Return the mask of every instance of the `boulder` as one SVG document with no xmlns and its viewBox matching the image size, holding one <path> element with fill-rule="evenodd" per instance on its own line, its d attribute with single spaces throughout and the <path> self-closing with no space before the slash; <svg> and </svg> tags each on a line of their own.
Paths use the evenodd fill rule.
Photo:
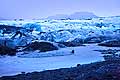
<svg viewBox="0 0 120 80">
<path fill-rule="evenodd" d="M 0 44 L 0 55 L 10 55 L 11 56 L 16 55 L 16 49 L 13 49 L 6 46 L 1 46 Z"/>
<path fill-rule="evenodd" d="M 49 42 L 39 42 L 35 41 L 35 42 L 30 43 L 32 44 L 27 45 L 27 47 L 22 51 L 29 51 L 40 50 L 40 52 L 52 51 L 53 50 L 58 50 L 58 47 Z"/>
</svg>

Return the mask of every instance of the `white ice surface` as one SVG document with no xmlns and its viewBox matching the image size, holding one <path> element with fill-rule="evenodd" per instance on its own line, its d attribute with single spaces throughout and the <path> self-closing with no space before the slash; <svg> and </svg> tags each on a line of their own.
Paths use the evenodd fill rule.
<svg viewBox="0 0 120 80">
<path fill-rule="evenodd" d="M 17 56 L 13 57 L 1 57 L 0 60 L 0 76 L 4 76 L 13 75 L 23 72 L 27 72 L 40 71 L 49 70 L 63 68 L 68 68 L 76 66 L 78 64 L 84 64 L 93 62 L 100 61 L 104 60 L 101 54 L 99 54 L 101 53 L 93 50 L 105 49 L 109 49 L 108 47 L 104 47 L 98 46 L 95 44 L 90 44 L 86 46 L 74 47 L 66 48 L 66 49 L 65 51 L 63 47 L 63 51 L 68 52 L 66 53 L 70 53 L 70 51 L 74 49 L 75 50 L 75 54 L 71 55 L 51 57 L 34 58 L 25 58 L 15 57 Z M 59 51 L 61 52 L 62 49 L 60 49 L 60 50 L 56 52 L 60 52 Z M 120 49 L 120 48 L 114 48 L 116 49 Z M 113 47 L 112 49 L 114 49 Z"/>
</svg>

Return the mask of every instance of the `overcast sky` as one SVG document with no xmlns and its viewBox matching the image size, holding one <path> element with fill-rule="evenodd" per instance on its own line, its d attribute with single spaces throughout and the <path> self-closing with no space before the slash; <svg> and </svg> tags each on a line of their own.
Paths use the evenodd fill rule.
<svg viewBox="0 0 120 80">
<path fill-rule="evenodd" d="M 85 11 L 92 12 L 98 16 L 109 16 L 120 15 L 120 0 L 0 0 L 0 17 L 5 18 L 26 18 L 24 19 L 29 18 L 41 18 L 57 14 L 72 14 L 70 13 Z"/>
</svg>

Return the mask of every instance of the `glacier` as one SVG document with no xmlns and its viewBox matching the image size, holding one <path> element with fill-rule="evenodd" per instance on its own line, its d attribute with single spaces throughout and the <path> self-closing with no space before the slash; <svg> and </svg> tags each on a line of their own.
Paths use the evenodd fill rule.
<svg viewBox="0 0 120 80">
<path fill-rule="evenodd" d="M 20 29 L 21 32 L 27 35 L 26 37 L 32 40 L 28 40 L 27 43 L 29 43 L 34 40 L 39 39 L 37 40 L 42 40 L 56 42 L 68 42 L 72 41 L 77 38 L 79 38 L 85 40 L 89 38 L 103 36 L 113 38 L 111 37 L 118 38 L 119 38 L 120 18 L 120 17 L 107 17 L 103 18 L 94 18 L 91 20 L 32 20 L 16 21 L 0 21 L 0 25 L 7 25 L 19 27 L 24 29 Z M 5 35 L 3 38 L 2 36 L 2 32 L 3 34 L 2 28 L 0 34 L 1 39 L 4 38 L 6 36 L 6 38 L 11 39 L 12 35 L 16 33 L 11 31 L 11 33 L 9 34 L 5 34 Z M 19 37 L 17 37 L 18 43 L 19 45 Z M 22 37 L 23 39 L 25 38 L 23 37 Z M 15 42 L 15 40 L 12 41 Z"/>
<path fill-rule="evenodd" d="M 16 74 L 24 71 L 26 72 L 37 71 L 41 71 L 49 69 L 55 69 L 74 66 L 79 63 L 82 64 L 98 61 L 100 61 L 104 60 L 102 56 L 99 52 L 95 52 L 94 50 L 105 49 L 113 49 L 113 47 L 109 48 L 109 47 L 98 46 L 98 43 L 103 43 L 109 41 L 116 40 L 120 40 L 120 16 L 116 16 L 112 17 L 101 17 L 89 19 L 75 20 L 57 20 L 53 19 L 41 20 L 21 20 L 23 21 L 15 20 L 0 20 L 0 45 L 9 47 L 13 49 L 17 49 L 18 51 L 15 56 L 11 57 L 12 56 L 0 56 L 0 66 L 0 76 L 7 75 Z M 33 43 L 34 42 L 45 42 L 50 43 L 57 47 L 59 49 L 57 50 L 53 50 L 44 52 L 40 52 L 40 50 L 33 50 L 23 51 L 28 45 Z M 75 52 L 73 55 L 71 52 L 73 49 Z M 115 49 L 119 49 L 119 47 L 115 47 Z M 74 44 L 74 46 L 68 46 L 71 45 Z M 81 45 L 76 45 L 79 43 Z M 68 45 L 63 45 L 66 44 Z"/>
</svg>

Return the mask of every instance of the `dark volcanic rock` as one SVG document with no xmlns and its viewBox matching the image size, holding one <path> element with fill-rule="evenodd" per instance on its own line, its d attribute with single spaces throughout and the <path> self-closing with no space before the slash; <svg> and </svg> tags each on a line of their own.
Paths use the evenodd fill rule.
<svg viewBox="0 0 120 80">
<path fill-rule="evenodd" d="M 112 47 L 120 47 L 120 40 L 109 40 L 98 44 L 99 46 L 103 46 Z"/>
<path fill-rule="evenodd" d="M 58 50 L 58 47 L 53 45 L 52 43 L 46 42 L 34 42 L 28 45 L 27 46 L 24 50 L 25 51 L 36 50 L 40 50 L 42 52 L 50 51 L 54 50 Z"/>
<path fill-rule="evenodd" d="M 54 70 L 49 70 L 40 72 L 24 73 L 13 76 L 4 76 L 0 78 L 0 80 L 120 80 L 120 62 L 116 61 L 110 61 L 112 62 L 106 61 L 102 61 L 104 62 L 99 62 L 88 64 L 82 65 L 76 66 L 78 67 L 66 68 Z"/>
<path fill-rule="evenodd" d="M 119 52 L 120 50 L 114 49 L 110 49 L 106 50 L 93 50 L 96 51 L 102 52 L 100 53 L 103 54 L 103 57 L 105 61 L 118 61 L 119 63 L 120 59 L 120 55 Z"/>
<path fill-rule="evenodd" d="M 108 49 L 106 50 L 93 50 L 96 51 L 101 52 L 101 54 L 114 54 L 120 51 L 120 50 L 114 49 Z"/>
<path fill-rule="evenodd" d="M 16 55 L 16 49 L 14 49 L 4 46 L 0 46 L 0 55 L 10 55 L 11 56 Z"/>
<path fill-rule="evenodd" d="M 112 63 L 114 64 L 110 64 L 104 65 L 100 67 L 96 70 L 88 73 L 83 76 L 84 77 L 80 79 L 83 80 L 120 80 L 120 64 L 118 64 Z"/>
</svg>

